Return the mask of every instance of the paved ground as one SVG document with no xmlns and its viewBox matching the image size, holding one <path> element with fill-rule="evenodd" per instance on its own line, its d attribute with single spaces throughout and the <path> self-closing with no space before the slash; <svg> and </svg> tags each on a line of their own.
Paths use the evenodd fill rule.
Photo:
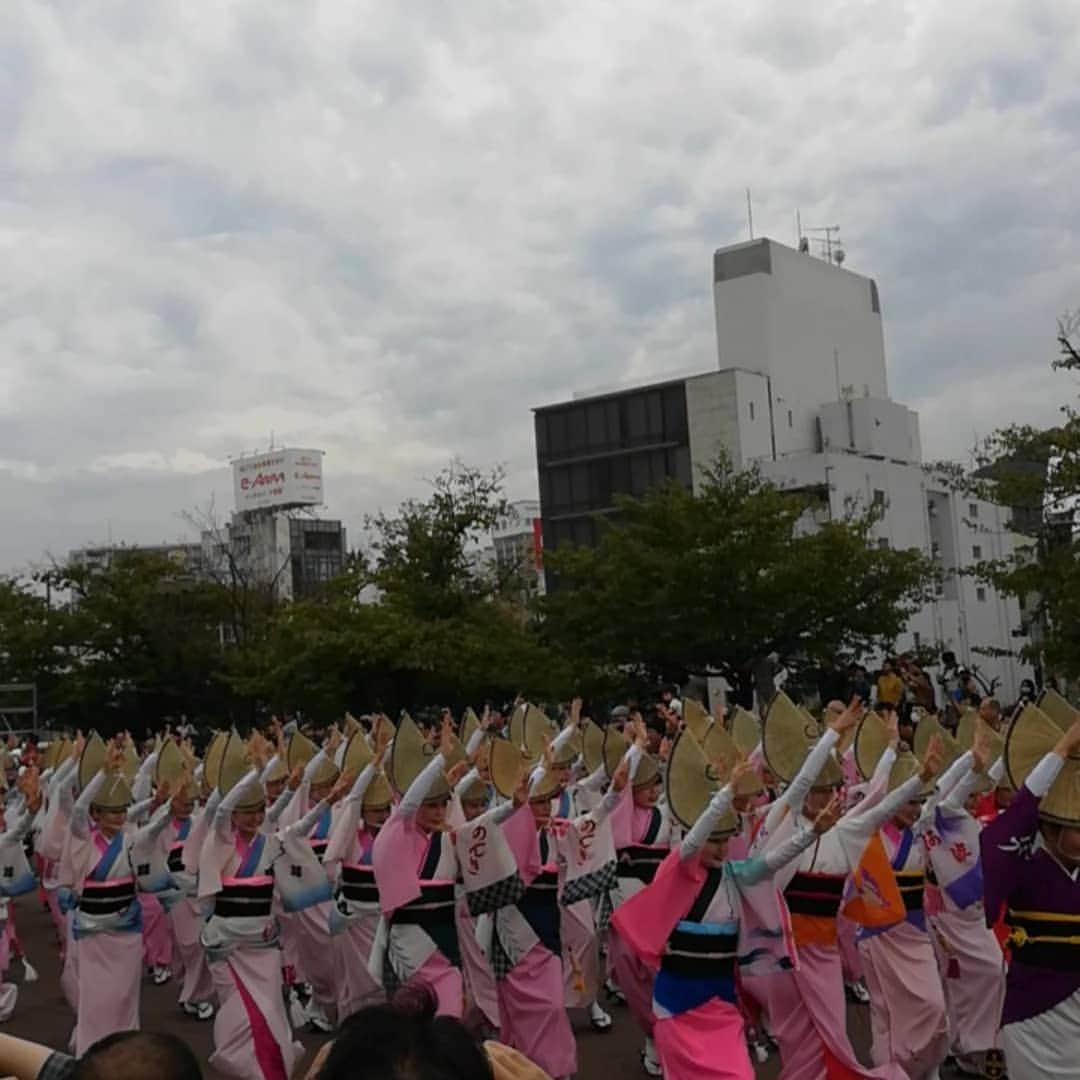
<svg viewBox="0 0 1080 1080">
<path fill-rule="evenodd" d="M 20 899 L 16 905 L 19 934 L 30 959 L 40 974 L 39 982 L 20 986 L 20 997 L 14 1018 L 4 1026 L 5 1032 L 33 1039 L 58 1048 L 65 1048 L 73 1023 L 73 1015 L 59 989 L 59 963 L 50 920 L 33 895 Z M 580 1080 L 644 1077 L 637 1058 L 642 1039 L 624 1007 L 611 1006 L 616 1025 L 607 1034 L 594 1033 L 581 1013 L 574 1018 L 579 1032 Z M 142 1021 L 144 1029 L 169 1031 L 186 1040 L 205 1063 L 210 1051 L 212 1023 L 201 1023 L 183 1016 L 177 1008 L 175 985 L 156 987 L 146 981 L 142 999 Z M 849 1025 L 856 1048 L 863 1055 L 868 1045 L 868 1027 L 865 1007 L 849 1008 Z M 776 1057 L 758 1068 L 758 1077 L 772 1079 L 779 1072 Z M 313 1052 L 322 1040 L 318 1036 L 302 1035 L 301 1040 Z M 17 983 L 22 979 L 21 965 L 14 963 L 9 976 Z"/>
</svg>

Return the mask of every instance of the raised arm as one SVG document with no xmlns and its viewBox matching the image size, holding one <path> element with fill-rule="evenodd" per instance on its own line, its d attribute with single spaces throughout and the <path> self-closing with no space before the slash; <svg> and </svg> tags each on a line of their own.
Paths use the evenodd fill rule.
<svg viewBox="0 0 1080 1080">
<path fill-rule="evenodd" d="M 167 800 L 154 812 L 149 821 L 138 830 L 134 842 L 141 845 L 152 843 L 164 830 L 171 819 L 171 804 Z"/>
<path fill-rule="evenodd" d="M 135 802 L 140 803 L 148 799 L 151 795 L 153 770 L 158 759 L 159 753 L 155 752 L 148 755 L 142 762 L 139 767 L 132 785 L 132 795 Z"/>
<path fill-rule="evenodd" d="M 397 808 L 397 813 L 409 817 L 414 816 L 427 795 L 444 771 L 445 761 L 443 755 L 439 754 L 434 756 L 409 787 Z"/>
<path fill-rule="evenodd" d="M 90 810 L 94 799 L 105 783 L 106 775 L 105 770 L 99 770 L 82 791 L 74 804 L 70 822 L 72 834 L 80 840 L 88 840 L 90 833 Z"/>
<path fill-rule="evenodd" d="M 733 786 L 729 783 L 715 793 L 704 811 L 684 838 L 680 846 L 680 859 L 685 862 L 697 856 L 704 846 L 720 818 L 731 808 L 733 797 Z"/>
<path fill-rule="evenodd" d="M 214 813 L 214 827 L 220 839 L 226 841 L 232 837 L 232 814 L 238 805 L 246 787 L 257 779 L 258 769 L 251 768 L 238 783 L 233 786 L 230 790 L 221 800 Z"/>
</svg>

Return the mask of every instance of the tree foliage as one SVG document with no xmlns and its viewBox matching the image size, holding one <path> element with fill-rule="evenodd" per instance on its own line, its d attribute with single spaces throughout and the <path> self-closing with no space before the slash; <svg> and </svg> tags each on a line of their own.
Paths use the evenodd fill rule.
<svg viewBox="0 0 1080 1080">
<path fill-rule="evenodd" d="M 807 664 L 844 650 L 857 654 L 891 643 L 926 595 L 933 568 L 920 552 L 879 549 L 872 540 L 874 513 L 852 513 L 844 520 L 812 523 L 814 497 L 781 491 L 753 471 L 739 471 L 721 459 L 694 493 L 674 483 L 637 499 L 620 499 L 616 521 L 607 522 L 596 549 L 571 549 L 548 553 L 547 564 L 558 585 L 544 603 L 545 631 L 552 642 L 571 654 L 588 656 L 599 664 L 623 665 L 658 678 L 683 680 L 690 675 L 721 674 L 746 695 L 756 662 L 772 652 L 796 664 Z"/>
<path fill-rule="evenodd" d="M 1077 530 L 1080 501 L 1080 412 L 1073 402 L 1061 406 L 1061 422 L 1045 429 L 1023 424 L 1011 425 L 995 432 L 976 449 L 973 469 L 953 469 L 952 478 L 957 487 L 1011 508 L 1011 527 L 1027 539 L 1011 557 L 986 561 L 974 569 L 977 576 L 1022 600 L 1033 641 L 1026 658 L 1066 677 L 1080 678 L 1080 535 Z M 1080 309 L 1060 319 L 1057 339 L 1059 354 L 1052 366 L 1066 374 L 1080 372 Z"/>
</svg>

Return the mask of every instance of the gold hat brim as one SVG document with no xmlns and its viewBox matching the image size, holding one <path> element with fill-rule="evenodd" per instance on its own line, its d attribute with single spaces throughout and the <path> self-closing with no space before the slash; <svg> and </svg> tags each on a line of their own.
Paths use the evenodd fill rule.
<svg viewBox="0 0 1080 1080">
<path fill-rule="evenodd" d="M 216 731 L 211 738 L 204 757 L 204 780 L 211 789 L 217 788 L 219 783 L 221 762 L 223 756 L 229 733 L 225 731 Z"/>
<path fill-rule="evenodd" d="M 1029 703 L 1021 711 L 1011 726 L 1006 740 L 1005 759 L 1007 772 L 1014 788 L 1019 789 L 1033 768 L 1049 753 L 1053 751 L 1062 735 L 1060 724 L 1035 705 Z M 1054 823 L 1070 826 L 1080 825 L 1080 756 L 1070 755 L 1048 793 L 1039 802 L 1039 817 Z"/>
<path fill-rule="evenodd" d="M 467 746 L 475 732 L 480 728 L 480 719 L 472 708 L 468 707 L 464 712 L 459 731 L 459 737 L 462 743 Z"/>
<path fill-rule="evenodd" d="M 179 746 L 174 740 L 169 739 L 160 748 L 154 770 L 154 784 L 159 787 L 163 784 L 167 784 L 171 787 L 175 786 L 187 769 L 187 763 Z"/>
<path fill-rule="evenodd" d="M 783 782 L 790 783 L 797 774 L 818 734 L 816 722 L 809 722 L 787 695 L 779 690 L 770 703 L 763 720 L 761 742 L 764 758 L 770 770 Z"/>
<path fill-rule="evenodd" d="M 946 771 L 965 752 L 956 738 L 942 726 L 934 715 L 925 715 L 919 722 L 914 731 L 912 750 L 919 760 L 924 759 L 932 739 L 936 735 L 940 738 L 943 750 L 942 772 Z"/>
<path fill-rule="evenodd" d="M 351 736 L 345 745 L 341 760 L 341 769 L 354 777 L 358 776 L 374 759 L 373 753 L 363 732 L 358 730 Z"/>
<path fill-rule="evenodd" d="M 918 757 L 910 751 L 903 751 L 898 754 L 897 758 L 890 771 L 888 783 L 888 792 L 894 791 L 913 777 L 920 774 L 922 766 Z M 932 779 L 921 786 L 916 798 L 921 800 L 929 797 L 933 789 L 934 780 Z"/>
<path fill-rule="evenodd" d="M 691 829 L 708 805 L 719 784 L 703 748 L 688 730 L 683 730 L 676 738 L 669 757 L 666 781 L 666 797 L 669 811 L 684 828 Z M 730 810 L 718 823 L 712 834 L 716 838 L 733 835 L 738 829 L 738 817 Z"/>
<path fill-rule="evenodd" d="M 393 793 L 389 782 L 385 774 L 380 771 L 374 777 L 365 791 L 362 802 L 362 808 L 366 810 L 379 810 L 391 807 L 393 800 Z"/>
<path fill-rule="evenodd" d="M 489 773 L 492 784 L 501 797 L 508 799 L 513 798 L 522 770 L 528 763 L 517 744 L 508 739 L 495 738 L 491 741 L 489 757 Z"/>
<path fill-rule="evenodd" d="M 610 725 L 605 729 L 602 749 L 605 772 L 610 780 L 618 768 L 630 744 L 624 733 Z"/>
<path fill-rule="evenodd" d="M 531 761 L 537 762 L 542 758 L 547 745 L 554 740 L 559 733 L 558 725 L 540 709 L 530 703 L 526 708 L 523 725 L 524 741 L 523 745 Z"/>
<path fill-rule="evenodd" d="M 106 743 L 96 731 L 92 731 L 85 741 L 78 765 L 78 780 L 80 792 L 104 768 L 107 751 Z"/>
<path fill-rule="evenodd" d="M 879 761 L 891 741 L 891 733 L 883 719 L 876 712 L 868 711 L 863 717 L 858 726 L 854 742 L 854 757 L 859 774 L 865 780 L 870 780 Z"/>
<path fill-rule="evenodd" d="M 440 751 L 438 747 L 426 741 L 415 721 L 406 713 L 402 715 L 392 747 L 389 766 L 390 779 L 397 791 L 403 795 L 414 781 Z M 444 770 L 429 790 L 424 801 L 437 801 L 449 796 L 449 787 Z M 452 766 L 452 762 L 445 762 L 446 769 Z"/>
<path fill-rule="evenodd" d="M 682 720 L 684 728 L 690 731 L 694 738 L 698 740 L 699 745 L 703 742 L 712 723 L 712 719 L 703 705 L 694 698 L 683 698 Z"/>
<path fill-rule="evenodd" d="M 604 750 L 605 730 L 587 717 L 582 723 L 582 757 L 586 772 L 590 775 L 604 764 Z"/>
<path fill-rule="evenodd" d="M 318 753 L 319 749 L 313 741 L 301 732 L 297 731 L 293 733 L 288 742 L 286 754 L 286 774 L 291 774 L 296 767 L 306 767 Z M 316 770 L 310 781 L 312 787 L 316 787 L 334 783 L 339 775 L 339 768 L 328 754 Z"/>
<path fill-rule="evenodd" d="M 730 733 L 738 749 L 745 755 L 750 755 L 757 747 L 761 741 L 761 735 L 760 726 L 755 716 L 746 709 L 737 705 L 730 718 Z"/>
<path fill-rule="evenodd" d="M 956 736 L 956 742 L 963 753 L 974 748 L 976 734 L 979 726 L 979 718 L 976 710 L 968 709 L 959 717 Z M 1005 740 L 1003 735 L 988 725 L 984 725 L 987 734 L 990 763 L 996 761 L 1004 752 Z"/>
<path fill-rule="evenodd" d="M 1080 716 L 1080 712 L 1071 705 L 1065 697 L 1055 690 L 1047 688 L 1038 697 L 1036 704 L 1039 709 L 1065 732 Z"/>
<path fill-rule="evenodd" d="M 236 787 L 252 769 L 245 740 L 234 730 L 227 733 L 222 750 L 217 789 L 223 797 Z M 265 790 L 257 779 L 247 783 L 235 809 L 242 811 L 265 808 Z"/>
<path fill-rule="evenodd" d="M 710 728 L 702 745 L 707 760 L 711 762 L 723 759 L 731 768 L 741 758 L 745 759 L 746 755 L 738 745 L 732 734 L 719 724 L 714 724 Z M 755 770 L 741 777 L 734 785 L 733 793 L 735 798 L 756 796 L 764 790 L 764 784 L 759 773 Z"/>
</svg>

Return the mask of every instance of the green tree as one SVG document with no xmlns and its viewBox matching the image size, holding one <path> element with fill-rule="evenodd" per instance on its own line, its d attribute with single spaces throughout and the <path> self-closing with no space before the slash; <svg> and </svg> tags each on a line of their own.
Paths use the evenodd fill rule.
<svg viewBox="0 0 1080 1080">
<path fill-rule="evenodd" d="M 557 586 L 543 604 L 546 636 L 561 651 L 648 678 L 682 680 L 691 675 L 723 675 L 746 699 L 757 661 L 773 652 L 793 664 L 808 664 L 845 650 L 857 654 L 890 644 L 926 597 L 933 577 L 931 563 L 918 551 L 880 550 L 872 540 L 875 513 L 850 513 L 845 520 L 814 523 L 814 496 L 781 491 L 753 470 L 739 471 L 720 459 L 695 494 L 674 483 L 638 499 L 620 498 L 616 520 L 606 522 L 596 549 L 559 549 L 545 558 Z"/>
<path fill-rule="evenodd" d="M 245 652 L 241 671 L 232 657 L 232 683 L 239 693 L 258 696 L 277 710 L 302 709 L 321 720 L 340 716 L 343 709 L 382 708 L 391 713 L 404 706 L 479 704 L 484 698 L 511 698 L 519 689 L 532 694 L 566 693 L 573 679 L 571 666 L 541 640 L 519 601 L 520 587 L 512 568 L 502 571 L 481 558 L 481 546 L 506 508 L 500 471 L 486 473 L 455 462 L 433 480 L 430 497 L 405 501 L 394 514 L 380 514 L 369 520 L 370 559 L 355 558 L 348 571 L 317 594 L 274 610 L 266 639 Z"/>
<path fill-rule="evenodd" d="M 66 710 L 68 720 L 109 730 L 127 726 L 133 730 L 157 723 L 162 716 L 184 712 L 222 717 L 234 704 L 230 690 L 221 677 L 223 645 L 221 631 L 228 598 L 218 585 L 188 577 L 165 557 L 133 551 L 117 553 L 104 570 L 74 563 L 55 567 L 39 576 L 55 597 L 68 598 L 53 615 L 55 634 L 53 646 L 60 669 L 49 703 L 51 711 Z"/>
<path fill-rule="evenodd" d="M 1027 539 L 1012 555 L 1003 559 L 986 561 L 974 568 L 973 574 L 1021 600 L 1033 643 L 1024 650 L 1026 659 L 1053 672 L 1072 679 L 1080 678 L 1080 535 L 1076 529 L 1080 507 L 1080 413 L 1075 404 L 1066 402 L 1061 408 L 1061 423 L 1045 429 L 1025 424 L 1011 425 L 995 432 L 976 449 L 973 469 L 952 467 L 951 478 L 957 488 L 1011 508 L 1011 527 Z M 1060 354 L 1052 366 L 1065 373 L 1080 373 L 1080 309 L 1060 319 L 1057 340 Z"/>
</svg>

